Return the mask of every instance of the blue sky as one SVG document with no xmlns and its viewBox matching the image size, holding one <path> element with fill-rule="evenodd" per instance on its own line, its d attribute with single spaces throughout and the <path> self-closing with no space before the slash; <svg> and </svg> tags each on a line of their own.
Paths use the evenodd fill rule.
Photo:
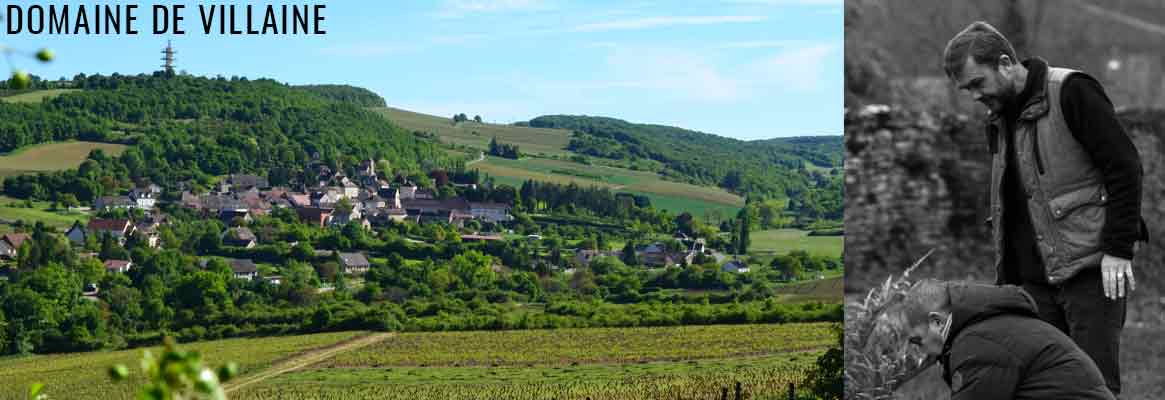
<svg viewBox="0 0 1165 400">
<path fill-rule="evenodd" d="M 178 53 L 177 67 L 194 75 L 266 77 L 293 84 L 342 83 L 369 88 L 384 97 L 390 106 L 445 116 L 461 112 L 504 124 L 548 114 L 580 114 L 608 116 L 636 122 L 671 125 L 742 139 L 831 134 L 842 135 L 843 86 L 843 0 L 614 1 L 516 0 L 450 0 L 446 1 L 334 1 L 325 3 L 324 36 L 236 36 L 202 34 L 197 5 L 221 3 L 204 1 L 138 2 L 138 36 L 60 36 L 0 33 L 0 43 L 26 51 L 48 46 L 57 53 L 57 61 L 45 65 L 19 56 L 11 59 L 12 66 L 46 78 L 71 77 L 79 72 L 137 74 L 158 69 L 159 49 L 171 38 Z M 185 3 L 185 35 L 151 35 L 150 5 L 157 3 Z M 92 5 L 96 2 L 53 1 L 57 4 Z M 25 6 L 49 1 L 18 1 Z M 249 2 L 258 6 L 279 2 Z"/>
</svg>

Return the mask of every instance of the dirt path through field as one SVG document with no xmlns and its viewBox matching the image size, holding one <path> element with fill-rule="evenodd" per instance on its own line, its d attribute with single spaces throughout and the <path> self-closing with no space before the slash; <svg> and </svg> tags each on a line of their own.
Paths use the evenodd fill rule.
<svg viewBox="0 0 1165 400">
<path fill-rule="evenodd" d="M 342 342 L 331 346 L 313 350 L 276 363 L 265 369 L 253 375 L 243 377 L 225 385 L 225 390 L 228 394 L 244 387 L 287 372 L 306 367 L 329 358 L 339 353 L 360 348 L 366 346 L 377 343 L 396 334 L 392 332 L 380 332 Z"/>
</svg>

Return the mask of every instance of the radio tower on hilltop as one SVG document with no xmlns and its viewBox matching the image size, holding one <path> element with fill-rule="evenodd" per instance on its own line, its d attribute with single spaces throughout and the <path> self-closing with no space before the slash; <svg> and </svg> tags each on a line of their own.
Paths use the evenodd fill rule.
<svg viewBox="0 0 1165 400">
<path fill-rule="evenodd" d="M 174 76 L 174 63 L 175 59 L 174 56 L 177 52 L 173 50 L 170 42 L 168 39 L 167 45 L 161 52 L 164 56 L 160 59 L 165 62 L 162 66 L 166 75 L 169 76 Z"/>
</svg>

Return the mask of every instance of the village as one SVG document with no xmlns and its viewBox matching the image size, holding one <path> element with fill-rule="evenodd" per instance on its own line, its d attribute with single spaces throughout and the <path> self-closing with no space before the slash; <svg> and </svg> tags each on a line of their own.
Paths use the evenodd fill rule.
<svg viewBox="0 0 1165 400">
<path fill-rule="evenodd" d="M 222 245 L 241 250 L 254 249 L 261 241 L 249 226 L 256 218 L 269 215 L 276 210 L 291 210 L 303 225 L 324 229 L 353 225 L 373 234 L 378 229 L 401 224 L 440 224 L 459 231 L 461 242 L 505 242 L 507 235 L 537 245 L 542 238 L 540 234 L 516 235 L 507 227 L 514 219 L 511 203 L 469 201 L 461 195 L 440 199 L 437 190 L 422 187 L 398 175 L 390 181 L 377 171 L 377 161 L 364 159 L 357 167 L 354 177 L 315 161 L 306 168 L 312 179 L 295 190 L 270 184 L 266 177 L 244 174 L 230 174 L 201 194 L 192 191 L 189 184 L 181 184 L 173 201 L 164 200 L 166 190 L 154 183 L 136 187 L 124 195 L 98 197 L 90 211 L 104 216 L 117 213 L 118 217 L 95 217 L 84 223 L 77 221 L 63 234 L 79 250 L 89 241 L 111 240 L 123 246 L 132 238 L 150 248 L 160 247 L 159 228 L 171 222 L 162 210 L 166 205 L 189 211 L 203 218 L 220 220 L 224 228 L 220 236 Z M 647 269 L 715 262 L 723 272 L 746 273 L 750 269 L 743 260 L 706 247 L 704 238 L 693 238 L 678 232 L 670 240 L 649 242 L 636 247 L 635 259 Z M 372 266 L 366 249 L 349 251 L 316 250 L 314 255 L 338 262 L 341 274 L 359 277 Z M 245 258 L 224 258 L 235 278 L 248 281 L 259 280 L 278 285 L 283 278 L 278 273 L 262 274 L 254 260 Z M 573 256 L 551 267 L 570 274 L 575 266 L 585 266 L 601 256 L 624 259 L 624 250 L 590 249 L 573 249 Z M 28 233 L 12 233 L 0 237 L 0 258 L 13 259 Z M 103 259 L 103 265 L 109 273 L 125 273 L 135 267 L 132 259 Z M 476 184 L 447 183 L 463 189 L 476 189 Z M 82 257 L 96 257 L 97 253 L 78 250 Z M 198 263 L 205 268 L 210 257 L 202 257 Z"/>
</svg>

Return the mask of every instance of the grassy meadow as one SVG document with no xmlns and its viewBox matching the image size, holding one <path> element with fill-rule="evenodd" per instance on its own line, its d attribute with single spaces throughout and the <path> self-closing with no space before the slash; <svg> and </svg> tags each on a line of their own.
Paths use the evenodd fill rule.
<svg viewBox="0 0 1165 400">
<path fill-rule="evenodd" d="M 55 97 L 62 94 L 80 90 L 78 89 L 49 89 L 47 90 L 39 90 L 31 91 L 9 96 L 0 97 L 0 102 L 17 103 L 39 103 L 48 98 Z"/>
<path fill-rule="evenodd" d="M 101 149 L 107 154 L 113 156 L 120 155 L 127 146 L 119 144 L 78 141 L 64 142 L 47 143 L 24 147 L 0 156 L 0 176 L 10 176 L 30 173 L 54 171 L 76 168 L 83 162 L 92 150 Z"/>
<path fill-rule="evenodd" d="M 513 160 L 495 157 L 488 157 L 483 161 L 475 163 L 471 166 L 495 178 L 497 182 L 520 186 L 521 182 L 529 179 L 562 184 L 575 183 L 583 187 L 592 186 L 607 188 L 613 191 L 645 195 L 651 198 L 656 209 L 666 209 L 675 213 L 686 211 L 702 218 L 707 210 L 719 210 L 722 216 L 727 217 L 735 214 L 743 204 L 743 198 L 716 187 L 694 185 L 664 180 L 655 173 L 596 165 L 585 165 L 569 161 L 538 158 L 528 158 Z"/>
<path fill-rule="evenodd" d="M 64 210 L 50 211 L 50 202 L 38 201 L 31 202 L 32 208 L 25 208 L 26 201 L 0 196 L 0 233 L 5 233 L 11 231 L 11 223 L 17 220 L 21 220 L 28 224 L 33 224 L 40 222 L 63 231 L 67 229 L 76 221 L 87 222 L 89 218 L 88 214 Z"/>
<path fill-rule="evenodd" d="M 478 123 L 471 120 L 453 125 L 451 116 L 441 117 L 394 108 L 374 108 L 374 110 L 400 126 L 410 131 L 430 132 L 438 136 L 443 143 L 462 145 L 488 150 L 488 144 L 495 135 L 499 142 L 518 145 L 523 153 L 553 155 L 565 155 L 570 153 L 563 149 L 569 144 L 571 132 L 567 130 L 523 127 L 502 124 Z"/>
<path fill-rule="evenodd" d="M 813 255 L 841 257 L 844 245 L 844 236 L 809 236 L 809 231 L 794 229 L 771 229 L 773 230 L 754 231 L 750 233 L 750 242 L 749 253 L 770 254 L 774 255 L 787 253 L 793 250 L 804 250 Z"/>
</svg>

